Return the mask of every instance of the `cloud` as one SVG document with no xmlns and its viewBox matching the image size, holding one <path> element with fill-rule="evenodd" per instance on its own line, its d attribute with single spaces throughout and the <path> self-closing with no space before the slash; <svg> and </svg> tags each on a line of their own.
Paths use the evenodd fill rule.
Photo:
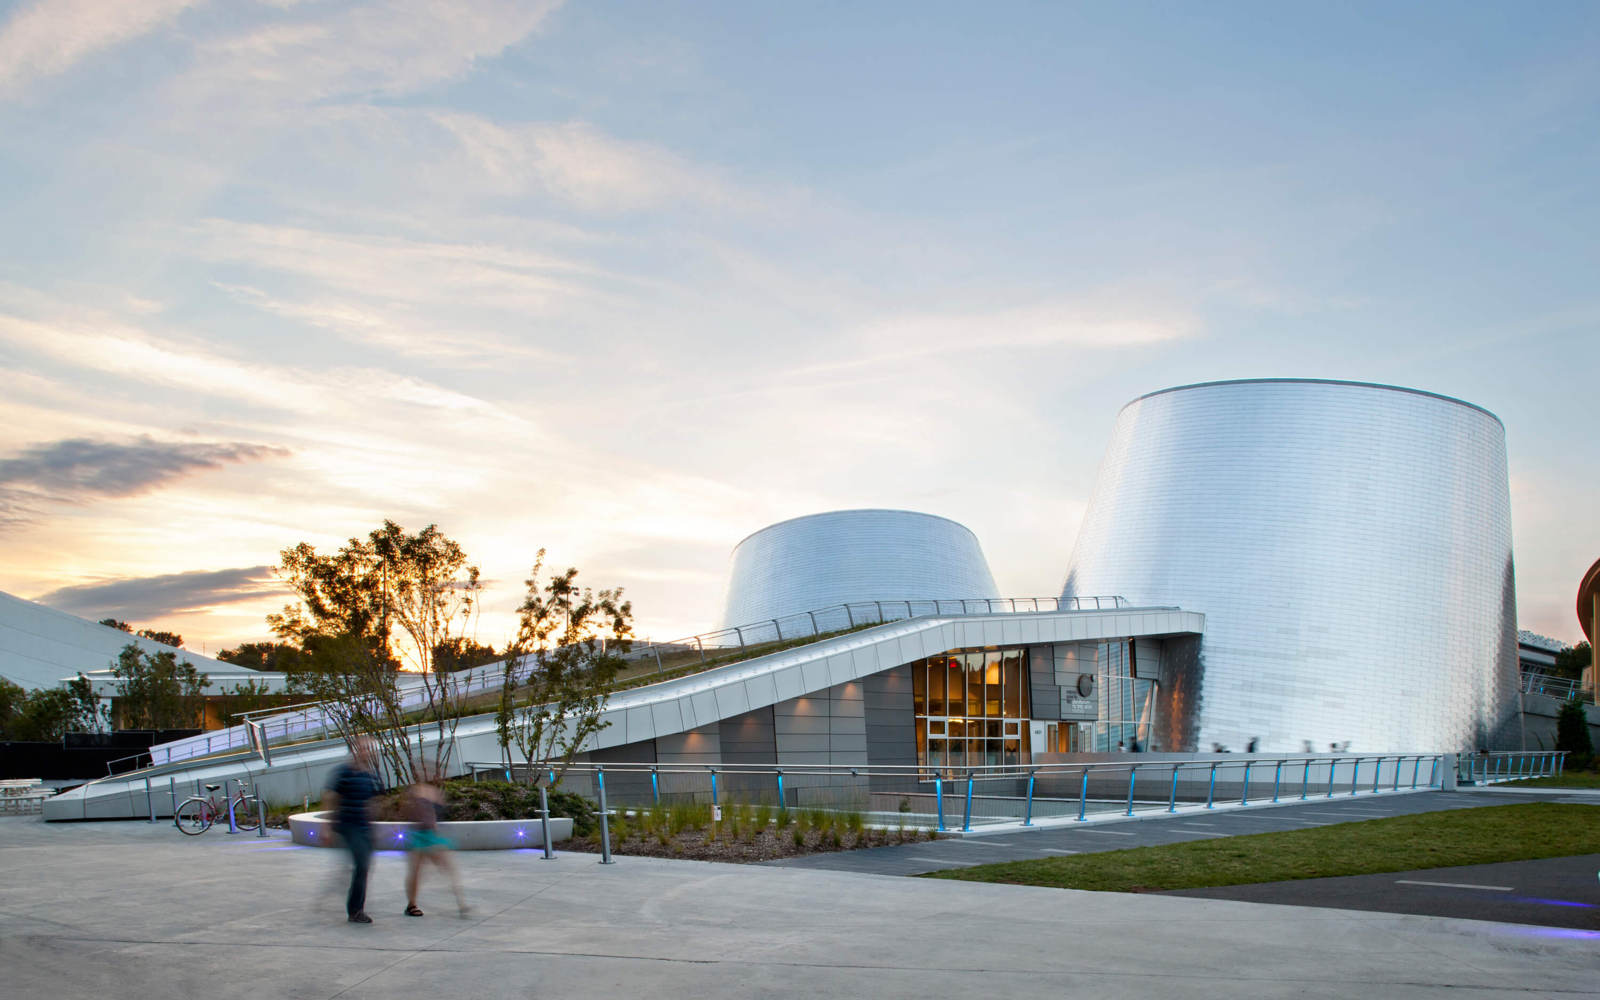
<svg viewBox="0 0 1600 1000">
<path fill-rule="evenodd" d="M 0 488 L 10 492 L 30 492 L 61 500 L 80 500 L 93 497 L 123 497 L 144 493 L 202 470 L 219 468 L 225 465 L 289 455 L 283 448 L 244 443 L 164 442 L 143 435 L 132 442 L 123 443 L 85 438 L 68 439 L 27 447 L 18 457 L 0 460 Z"/>
<path fill-rule="evenodd" d="M 734 212 L 754 212 L 763 209 L 766 199 L 742 190 L 738 185 L 659 146 L 616 139 L 582 122 L 501 125 L 475 115 L 436 113 L 432 117 L 453 136 L 465 161 L 489 189 L 504 194 L 519 193 L 534 187 L 583 210 L 604 213 L 628 212 L 684 203 Z"/>
<path fill-rule="evenodd" d="M 163 618 L 221 605 L 241 603 L 286 594 L 287 590 L 273 576 L 273 567 L 263 565 L 230 569 L 193 571 L 139 578 L 123 578 L 59 588 L 34 598 L 35 602 L 69 613 L 96 620 L 111 617 L 141 625 L 160 625 Z"/>
<path fill-rule="evenodd" d="M 323 5 L 312 5 L 226 37 L 203 41 L 196 50 L 196 68 L 179 89 L 196 92 L 202 99 L 233 99 L 248 95 L 275 107 L 285 103 L 313 103 L 348 98 L 406 94 L 465 74 L 477 61 L 496 56 L 531 35 L 560 4 L 559 0 L 458 0 L 428 3 L 389 0 L 348 6 L 330 12 Z"/>
<path fill-rule="evenodd" d="M 824 374 L 849 370 L 901 367 L 911 361 L 972 352 L 992 353 L 1001 348 L 1071 348 L 1097 350 L 1138 348 L 1192 337 L 1202 329 L 1197 319 L 1180 310 L 1168 310 L 1142 303 L 1094 305 L 1069 302 L 1049 302 L 988 312 L 966 313 L 951 312 L 896 316 L 865 325 L 851 336 L 855 355 L 799 368 L 794 375 Z"/>
<path fill-rule="evenodd" d="M 41 0 L 15 14 L 0 30 L 0 97 L 20 92 L 36 80 L 61 74 L 88 56 L 144 35 L 202 0 Z"/>
</svg>

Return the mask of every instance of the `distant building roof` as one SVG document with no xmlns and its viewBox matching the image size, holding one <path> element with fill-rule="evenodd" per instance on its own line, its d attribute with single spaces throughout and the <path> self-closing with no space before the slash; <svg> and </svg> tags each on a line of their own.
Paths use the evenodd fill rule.
<svg viewBox="0 0 1600 1000">
<path fill-rule="evenodd" d="M 190 662 L 203 673 L 231 673 L 241 668 L 180 648 L 172 647 L 11 595 L 0 591 L 0 676 L 29 690 L 54 687 L 79 674 L 107 669 L 125 646 L 132 642 L 148 653 L 175 652 L 180 660 Z"/>
<path fill-rule="evenodd" d="M 1518 645 L 1526 646 L 1551 652 L 1562 652 L 1569 648 L 1569 644 L 1528 630 L 1518 630 Z"/>
</svg>

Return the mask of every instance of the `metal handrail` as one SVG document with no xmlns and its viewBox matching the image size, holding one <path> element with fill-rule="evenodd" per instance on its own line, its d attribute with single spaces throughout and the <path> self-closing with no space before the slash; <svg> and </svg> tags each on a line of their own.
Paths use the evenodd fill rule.
<svg viewBox="0 0 1600 1000">
<path fill-rule="evenodd" d="M 1123 609 L 1132 605 L 1121 596 L 1086 596 L 1070 598 L 1042 597 L 942 599 L 907 599 L 849 602 L 659 643 L 644 639 L 622 658 L 631 662 L 655 661 L 658 675 L 665 672 L 661 656 L 695 652 L 702 670 L 721 665 L 717 660 L 721 654 L 771 644 L 825 636 L 864 627 L 924 617 Z M 258 724 L 263 745 L 318 733 L 318 738 L 327 738 L 330 722 L 322 700 L 240 712 L 237 717 Z M 152 763 L 170 763 L 252 745 L 246 724 L 151 747 Z M 506 660 L 455 673 L 464 681 L 463 695 L 500 687 L 507 668 Z M 410 708 L 422 703 L 425 697 L 419 681 L 400 701 L 400 708 Z"/>
<path fill-rule="evenodd" d="M 875 778 L 898 779 L 929 788 L 917 794 L 933 796 L 931 817 L 939 831 L 947 831 L 945 799 L 950 795 L 963 797 L 961 830 L 973 829 L 975 800 L 1016 803 L 1024 827 L 1035 826 L 1035 804 L 1043 802 L 1076 806 L 1075 822 L 1089 822 L 1089 803 L 1115 803 L 1115 815 L 1133 817 L 1142 802 L 1147 812 L 1177 813 L 1179 784 L 1185 775 L 1204 781 L 1204 809 L 1215 809 L 1218 771 L 1241 773 L 1237 805 L 1278 803 L 1287 796 L 1301 800 L 1443 788 L 1445 753 L 1399 753 L 1395 754 L 1248 756 L 1231 755 L 1189 760 L 1138 760 L 1137 755 L 1111 762 L 1099 762 L 942 766 L 914 765 L 778 764 L 620 762 L 597 764 L 466 762 L 463 767 L 475 782 L 484 773 L 511 777 L 526 773 L 543 787 L 575 774 L 593 776 L 599 794 L 602 837 L 608 838 L 605 774 L 649 775 L 652 804 L 662 802 L 662 775 L 688 775 L 708 778 L 711 805 L 719 805 L 719 778 L 769 776 L 780 808 L 812 808 L 799 800 L 804 778 L 845 777 L 858 780 Z M 1076 779 L 1076 794 L 1068 797 L 1038 795 L 1039 778 Z M 1022 791 L 1012 796 L 977 793 L 979 782 L 1010 782 Z M 1157 776 L 1160 796 L 1136 798 L 1139 773 Z M 1096 780 L 1097 795 L 1090 797 L 1091 778 L 1115 778 L 1126 773 L 1126 791 L 1107 797 L 1108 782 Z M 1015 821 L 1015 816 L 987 822 L 979 815 L 978 825 Z M 1253 785 L 1262 791 L 1252 799 Z M 1260 768 L 1254 781 L 1250 769 Z M 1197 787 L 1192 797 L 1199 804 Z"/>
<path fill-rule="evenodd" d="M 1581 679 L 1554 676 L 1534 671 L 1525 671 L 1520 674 L 1521 690 L 1523 694 L 1542 694 L 1562 700 L 1576 698 L 1593 703 L 1595 699 L 1595 692 L 1583 686 Z"/>
<path fill-rule="evenodd" d="M 1480 751 L 1459 756 L 1457 765 L 1458 781 L 1478 785 L 1541 777 L 1561 777 L 1568 751 Z"/>
</svg>

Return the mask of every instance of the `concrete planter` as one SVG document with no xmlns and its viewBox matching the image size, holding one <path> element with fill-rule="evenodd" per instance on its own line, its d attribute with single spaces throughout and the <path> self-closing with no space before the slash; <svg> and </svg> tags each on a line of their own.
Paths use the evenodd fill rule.
<svg viewBox="0 0 1600 1000">
<path fill-rule="evenodd" d="M 500 850 L 543 847 L 541 821 L 535 818 L 512 820 L 445 822 L 438 823 L 439 832 L 461 850 Z M 305 846 L 338 847 L 331 818 L 327 812 L 308 812 L 290 815 L 289 822 L 293 842 Z M 372 824 L 375 847 L 379 850 L 404 849 L 411 824 L 392 822 L 376 822 Z M 553 817 L 549 821 L 552 844 L 570 838 L 573 820 Z"/>
</svg>

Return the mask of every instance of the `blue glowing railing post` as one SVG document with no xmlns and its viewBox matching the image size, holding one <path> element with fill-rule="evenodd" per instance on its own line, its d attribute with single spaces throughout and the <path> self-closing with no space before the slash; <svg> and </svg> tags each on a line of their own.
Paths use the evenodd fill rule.
<svg viewBox="0 0 1600 1000">
<path fill-rule="evenodd" d="M 547 795 L 547 786 L 542 782 L 539 787 L 540 797 L 540 815 L 543 845 L 542 860 L 553 860 L 555 856 L 553 851 L 552 838 L 549 820 L 549 811 Z"/>
<path fill-rule="evenodd" d="M 1022 826 L 1027 827 L 1032 826 L 1031 819 L 1033 807 L 1035 780 L 1036 772 L 1030 769 L 1029 773 L 1026 794 L 1025 814 Z"/>
<path fill-rule="evenodd" d="M 943 796 L 942 788 L 944 779 L 942 774 L 935 771 L 935 784 L 937 823 L 937 831 L 942 832 L 946 830 L 944 817 Z"/>
<path fill-rule="evenodd" d="M 1359 778 L 1360 757 L 1353 759 L 1352 778 L 1352 784 L 1350 793 L 1353 797 L 1358 792 Z"/>
<path fill-rule="evenodd" d="M 602 857 L 600 864 L 612 864 L 609 830 L 607 800 L 604 779 L 603 768 L 596 768 L 596 776 L 599 804 L 599 816 L 601 827 L 601 835 Z"/>
<path fill-rule="evenodd" d="M 1126 816 L 1134 816 L 1133 805 L 1136 779 L 1137 765 L 1130 766 L 1127 801 Z"/>
<path fill-rule="evenodd" d="M 784 786 L 784 777 L 782 769 L 777 769 L 776 776 L 778 803 L 780 807 L 784 807 L 786 804 Z"/>
<path fill-rule="evenodd" d="M 1397 756 L 1394 761 L 1393 766 L 1393 781 L 1391 791 L 1397 791 L 1400 780 L 1400 772 L 1403 761 L 1403 756 Z"/>
<path fill-rule="evenodd" d="M 658 771 L 653 767 L 651 771 L 651 779 L 653 804 L 660 805 L 660 797 Z"/>
<path fill-rule="evenodd" d="M 1311 766 L 1311 761 L 1309 758 L 1305 761 L 1302 782 L 1302 787 L 1300 797 L 1302 801 L 1307 798 L 1307 794 L 1309 782 L 1309 774 Z"/>
<path fill-rule="evenodd" d="M 1240 802 L 1241 807 L 1247 805 L 1249 788 L 1251 762 L 1247 760 L 1244 764 L 1243 777 L 1242 783 L 1243 787 Z"/>
<path fill-rule="evenodd" d="M 1080 789 L 1079 813 L 1077 819 L 1080 822 L 1086 821 L 1086 810 L 1087 788 L 1089 769 L 1085 767 L 1082 773 Z"/>
<path fill-rule="evenodd" d="M 1208 786 L 1208 794 L 1205 808 L 1210 809 L 1214 808 L 1214 794 L 1217 765 L 1214 761 L 1210 767 Z"/>
<path fill-rule="evenodd" d="M 963 833 L 971 830 L 971 822 L 974 782 L 973 768 L 967 767 L 967 776 L 963 818 Z"/>
<path fill-rule="evenodd" d="M 1338 757 L 1330 758 L 1329 765 L 1329 771 L 1328 784 L 1326 794 L 1326 798 L 1332 798 L 1334 793 L 1334 786 L 1336 778 L 1336 768 Z"/>
<path fill-rule="evenodd" d="M 1414 761 L 1413 776 L 1411 787 L 1414 791 L 1417 786 L 1419 773 L 1421 757 L 1419 756 Z"/>
<path fill-rule="evenodd" d="M 1430 764 L 1430 778 L 1428 783 L 1428 787 L 1435 787 L 1437 780 L 1437 775 L 1439 762 L 1439 758 L 1434 758 Z"/>
<path fill-rule="evenodd" d="M 1176 809 L 1176 796 L 1178 784 L 1180 764 L 1174 763 L 1172 772 L 1171 787 L 1169 797 L 1168 813 L 1175 813 Z"/>
<path fill-rule="evenodd" d="M 1272 801 L 1276 804 L 1279 800 L 1279 795 L 1281 780 L 1281 773 L 1284 761 L 1280 760 L 1276 762 L 1274 780 Z"/>
</svg>

